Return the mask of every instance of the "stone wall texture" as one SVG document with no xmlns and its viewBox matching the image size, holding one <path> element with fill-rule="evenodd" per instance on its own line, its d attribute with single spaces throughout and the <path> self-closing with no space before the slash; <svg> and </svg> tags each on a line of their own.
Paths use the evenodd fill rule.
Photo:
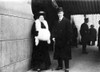
<svg viewBox="0 0 100 72">
<path fill-rule="evenodd" d="M 30 35 L 31 29 L 34 19 L 33 20 L 33 15 L 31 10 L 31 6 L 27 1 L 19 2 L 15 1 L 17 2 L 11 1 L 0 1 L 0 72 L 26 72 L 28 69 L 29 64 L 30 60 L 32 46 L 31 45 Z"/>
</svg>

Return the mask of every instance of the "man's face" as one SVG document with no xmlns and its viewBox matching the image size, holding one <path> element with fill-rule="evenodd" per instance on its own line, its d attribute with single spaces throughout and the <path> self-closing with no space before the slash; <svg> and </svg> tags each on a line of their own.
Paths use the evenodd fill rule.
<svg viewBox="0 0 100 72">
<path fill-rule="evenodd" d="M 86 21 L 85 19 L 85 23 L 88 23 L 89 22 L 88 18 Z"/>
<path fill-rule="evenodd" d="M 63 16 L 64 14 L 64 12 L 62 11 L 60 12 L 58 12 L 58 16 L 59 18 Z"/>
</svg>

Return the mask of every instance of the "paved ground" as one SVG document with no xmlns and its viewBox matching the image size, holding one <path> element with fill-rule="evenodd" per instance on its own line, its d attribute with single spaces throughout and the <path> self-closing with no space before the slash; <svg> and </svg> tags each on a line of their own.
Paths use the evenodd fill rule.
<svg viewBox="0 0 100 72">
<path fill-rule="evenodd" d="M 70 65 L 69 72 L 100 72 L 100 53 L 98 52 L 98 48 L 95 46 L 88 46 L 87 49 L 89 53 L 87 54 L 82 54 L 81 51 L 81 46 L 78 46 L 78 48 L 72 48 L 72 60 L 70 60 Z M 60 71 L 51 70 L 54 69 L 57 67 L 57 62 L 54 60 L 52 60 L 52 53 L 51 56 L 51 60 L 52 62 L 51 69 L 44 71 L 41 72 L 65 72 L 62 70 L 58 70 Z M 35 71 L 29 70 L 31 71 L 27 71 L 30 72 L 37 72 Z"/>
</svg>

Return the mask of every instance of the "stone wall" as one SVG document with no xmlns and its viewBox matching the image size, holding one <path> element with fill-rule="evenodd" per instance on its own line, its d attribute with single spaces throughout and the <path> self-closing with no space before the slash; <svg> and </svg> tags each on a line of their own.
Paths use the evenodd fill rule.
<svg viewBox="0 0 100 72">
<path fill-rule="evenodd" d="M 31 50 L 32 46 L 31 48 L 30 34 L 32 25 L 34 20 L 33 21 L 33 16 L 31 10 L 31 5 L 29 4 L 25 1 L 21 2 L 22 1 L 20 0 L 20 2 L 6 1 L 0 1 L 0 72 L 26 72 L 28 68 L 31 54 Z"/>
</svg>

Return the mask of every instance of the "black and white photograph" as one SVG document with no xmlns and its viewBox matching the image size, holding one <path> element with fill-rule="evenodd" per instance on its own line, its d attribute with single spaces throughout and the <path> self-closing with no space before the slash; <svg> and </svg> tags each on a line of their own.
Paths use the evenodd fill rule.
<svg viewBox="0 0 100 72">
<path fill-rule="evenodd" d="M 100 72 L 100 0 L 0 0 L 0 72 Z"/>
</svg>

